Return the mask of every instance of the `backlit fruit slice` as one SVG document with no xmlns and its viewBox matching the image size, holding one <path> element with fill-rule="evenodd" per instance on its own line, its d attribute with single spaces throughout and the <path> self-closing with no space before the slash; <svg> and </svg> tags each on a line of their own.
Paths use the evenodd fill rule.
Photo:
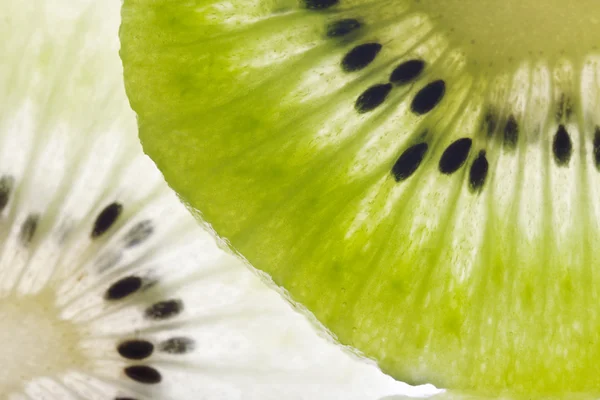
<svg viewBox="0 0 600 400">
<path fill-rule="evenodd" d="M 600 34 L 599 1 L 477 0 L 246 0 L 125 0 L 122 13 L 121 50 L 129 99 L 138 116 L 142 144 L 183 200 L 231 246 L 311 312 L 343 344 L 359 350 L 394 377 L 414 383 L 424 382 L 479 393 L 597 393 L 600 389 L 600 261 L 597 250 L 600 244 L 600 67 L 597 47 Z"/>
<path fill-rule="evenodd" d="M 372 366 L 361 363 L 315 334 L 306 319 L 296 313 L 236 259 L 221 252 L 207 232 L 203 231 L 168 187 L 150 160 L 143 155 L 137 139 L 134 114 L 127 106 L 118 51 L 119 1 L 33 0 L 0 0 L 0 94 L 0 354 L 0 399 L 17 400 L 281 400 L 375 399 L 409 390 Z"/>
</svg>

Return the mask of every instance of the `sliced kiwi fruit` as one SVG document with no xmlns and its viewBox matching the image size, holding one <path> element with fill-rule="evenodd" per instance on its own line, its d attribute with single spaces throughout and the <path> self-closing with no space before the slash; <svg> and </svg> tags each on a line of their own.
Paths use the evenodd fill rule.
<svg viewBox="0 0 600 400">
<path fill-rule="evenodd" d="M 127 93 L 137 116 L 142 146 L 192 211 L 256 268 L 266 273 L 292 301 L 306 308 L 339 342 L 374 360 L 390 376 L 412 383 L 429 382 L 475 395 L 599 395 L 600 381 L 600 260 L 596 249 L 600 242 L 600 101 L 599 3 L 595 1 L 367 0 L 125 0 L 122 12 L 121 43 Z"/>
<path fill-rule="evenodd" d="M 120 1 L 28 0 L 0 1 L 0 55 L 0 89 L 2 104 L 0 111 L 0 322 L 0 398 L 14 400 L 156 400 L 241 399 L 258 400 L 299 399 L 373 399 L 403 392 L 404 387 L 371 365 L 365 365 L 316 335 L 304 317 L 291 312 L 290 307 L 234 257 L 219 250 L 213 238 L 199 226 L 142 151 L 136 133 L 135 114 L 129 109 L 123 86 L 118 41 Z"/>
</svg>

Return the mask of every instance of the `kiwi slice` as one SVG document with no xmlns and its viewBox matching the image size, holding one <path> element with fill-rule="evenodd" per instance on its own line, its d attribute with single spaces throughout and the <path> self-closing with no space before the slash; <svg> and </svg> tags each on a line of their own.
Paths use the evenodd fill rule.
<svg viewBox="0 0 600 400">
<path fill-rule="evenodd" d="M 255 267 L 266 273 L 289 297 L 315 315 L 337 341 L 360 351 L 393 377 L 412 383 L 426 382 L 479 395 L 598 395 L 600 384 L 599 258 L 595 249 L 600 242 L 598 190 L 600 179 L 600 73 L 598 43 L 600 3 L 588 0 L 574 2 L 522 0 L 487 1 L 371 0 L 189 0 L 125 0 L 122 12 L 121 51 L 129 100 L 137 115 L 142 145 L 172 186 L 202 221 L 208 224 Z"/>
<path fill-rule="evenodd" d="M 56 0 L 0 1 L 0 55 L 0 90 L 2 102 L 0 113 L 0 331 L 0 398 L 14 400 L 182 400 L 221 399 L 228 400 L 331 399 L 372 400 L 399 393 L 420 393 L 419 388 L 407 388 L 382 373 L 373 365 L 365 365 L 317 335 L 303 316 L 291 312 L 290 307 L 234 257 L 221 251 L 210 234 L 202 229 L 169 188 L 152 162 L 143 154 L 136 135 L 135 113 L 129 109 L 122 82 L 122 70 L 118 54 L 119 1 Z"/>
</svg>

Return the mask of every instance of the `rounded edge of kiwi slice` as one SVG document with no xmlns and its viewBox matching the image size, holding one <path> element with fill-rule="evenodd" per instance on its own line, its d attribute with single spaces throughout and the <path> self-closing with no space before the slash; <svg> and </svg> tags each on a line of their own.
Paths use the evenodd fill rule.
<svg viewBox="0 0 600 400">
<path fill-rule="evenodd" d="M 439 386 L 483 394 L 542 395 L 574 393 L 596 394 L 600 380 L 597 366 L 599 325 L 595 243 L 600 239 L 596 196 L 600 156 L 598 53 L 592 39 L 597 27 L 591 2 L 539 4 L 533 1 L 469 2 L 324 0 L 206 1 L 126 0 L 122 10 L 121 50 L 128 96 L 137 115 L 142 146 L 197 218 L 210 225 L 232 250 L 239 253 L 280 287 L 291 301 L 301 304 L 340 342 L 375 360 L 386 373 L 410 383 L 432 382 Z M 556 41 L 546 32 L 562 32 Z M 490 30 L 473 38 L 485 25 Z"/>
<path fill-rule="evenodd" d="M 371 366 L 360 364 L 314 335 L 307 323 L 231 256 L 225 255 L 170 191 L 159 172 L 142 151 L 136 135 L 135 116 L 127 105 L 118 53 L 119 1 L 66 0 L 22 2 L 17 0 L 0 1 L 3 61 L 0 65 L 0 83 L 3 105 L 0 115 L 0 320 L 0 365 L 0 397 L 12 400 L 38 399 L 163 400 L 214 397 L 265 400 L 282 398 L 293 389 L 298 398 L 372 398 L 402 392 L 403 387 Z M 274 352 L 273 343 L 286 343 Z"/>
</svg>

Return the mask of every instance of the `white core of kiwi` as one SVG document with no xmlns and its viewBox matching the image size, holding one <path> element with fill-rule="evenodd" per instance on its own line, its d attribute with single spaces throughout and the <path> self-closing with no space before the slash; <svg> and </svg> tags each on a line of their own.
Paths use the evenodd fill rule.
<svg viewBox="0 0 600 400">
<path fill-rule="evenodd" d="M 31 380 L 40 376 L 57 375 L 74 368 L 83 369 L 87 368 L 87 358 L 79 346 L 84 336 L 78 325 L 60 318 L 60 312 L 55 305 L 55 298 L 51 292 L 45 291 L 32 296 L 19 297 L 13 296 L 0 300 L 0 319 L 2 323 L 0 331 L 0 341 L 3 345 L 0 355 L 0 364 L 7 367 L 0 369 L 0 387 L 3 393 L 21 389 L 23 385 Z"/>
<path fill-rule="evenodd" d="M 509 63 L 516 64 L 527 58 L 538 60 L 554 61 L 561 57 L 580 58 L 598 49 L 598 35 L 600 31 L 600 4 L 593 0 L 582 0 L 574 2 L 555 0 L 544 1 L 528 0 L 483 1 L 473 0 L 454 0 L 446 1 L 424 0 L 414 0 L 414 9 L 422 12 L 430 18 L 434 24 L 439 24 L 444 33 L 455 45 L 459 45 L 468 55 L 469 60 L 480 66 L 506 67 Z"/>
</svg>

